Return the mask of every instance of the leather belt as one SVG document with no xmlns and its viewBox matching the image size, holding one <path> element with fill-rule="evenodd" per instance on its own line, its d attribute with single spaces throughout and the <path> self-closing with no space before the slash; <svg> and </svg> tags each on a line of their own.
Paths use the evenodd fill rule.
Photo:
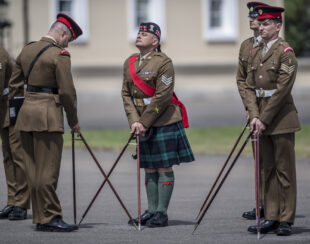
<svg viewBox="0 0 310 244">
<path fill-rule="evenodd" d="M 266 97 L 270 97 L 275 93 L 276 89 L 268 90 L 259 89 L 255 90 L 256 93 L 256 97 L 261 98 Z"/>
<path fill-rule="evenodd" d="M 58 94 L 58 89 L 56 88 L 43 87 L 37 86 L 33 86 L 28 84 L 27 87 L 27 91 L 30 92 L 46 93 L 51 94 Z"/>
<path fill-rule="evenodd" d="M 133 99 L 135 106 L 145 106 L 150 104 L 152 99 L 152 97 L 147 97 L 149 98 L 133 98 Z"/>
</svg>

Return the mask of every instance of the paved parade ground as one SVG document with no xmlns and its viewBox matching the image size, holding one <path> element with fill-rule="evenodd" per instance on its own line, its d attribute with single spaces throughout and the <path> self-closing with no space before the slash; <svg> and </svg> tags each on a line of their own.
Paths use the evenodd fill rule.
<svg viewBox="0 0 310 244">
<path fill-rule="evenodd" d="M 298 187 L 296 220 L 292 235 L 287 237 L 279 237 L 273 234 L 262 235 L 262 239 L 258 242 L 256 235 L 247 232 L 248 225 L 255 224 L 255 221 L 244 220 L 241 216 L 242 212 L 254 208 L 254 183 L 253 160 L 249 157 L 241 156 L 195 234 L 191 235 L 194 225 L 194 219 L 198 209 L 216 177 L 227 156 L 196 155 L 196 162 L 175 167 L 175 187 L 168 212 L 169 218 L 169 226 L 155 229 L 143 228 L 140 232 L 127 225 L 128 218 L 107 184 L 103 189 L 97 200 L 77 232 L 69 233 L 44 233 L 35 231 L 31 219 L 31 211 L 28 213 L 28 220 L 15 222 L 6 220 L 0 220 L 0 243 L 24 243 L 58 243 L 148 243 L 257 243 L 310 243 L 310 192 L 309 188 L 310 182 L 310 160 L 297 159 L 297 179 Z M 87 151 L 83 150 L 76 151 L 77 204 L 78 220 L 80 220 L 82 214 L 103 179 L 100 172 Z M 127 151 L 111 177 L 112 182 L 131 214 L 136 216 L 137 212 L 136 169 L 136 163 L 131 158 L 131 152 Z M 63 153 L 63 158 L 60 177 L 57 191 L 63 208 L 64 220 L 73 223 L 71 151 L 67 149 Z M 94 151 L 105 171 L 108 171 L 119 152 Z M 0 206 L 4 207 L 6 203 L 6 189 L 3 165 L 0 165 Z M 146 198 L 144 188 L 142 186 L 142 210 L 146 209 Z M 141 177 L 143 183 L 144 173 Z"/>
</svg>

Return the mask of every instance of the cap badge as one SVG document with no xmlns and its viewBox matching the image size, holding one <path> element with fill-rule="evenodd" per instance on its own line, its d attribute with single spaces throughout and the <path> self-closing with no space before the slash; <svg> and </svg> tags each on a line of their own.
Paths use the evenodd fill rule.
<svg viewBox="0 0 310 244">
<path fill-rule="evenodd" d="M 252 6 L 250 9 L 250 12 L 253 12 L 254 8 Z"/>
<path fill-rule="evenodd" d="M 263 10 L 261 9 L 258 10 L 259 15 L 262 15 L 263 14 Z"/>
</svg>

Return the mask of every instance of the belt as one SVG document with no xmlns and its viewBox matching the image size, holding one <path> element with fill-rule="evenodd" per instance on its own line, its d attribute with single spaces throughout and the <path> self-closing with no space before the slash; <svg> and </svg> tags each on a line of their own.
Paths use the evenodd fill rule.
<svg viewBox="0 0 310 244">
<path fill-rule="evenodd" d="M 27 87 L 27 91 L 30 92 L 46 93 L 51 94 L 58 94 L 58 89 L 56 88 L 43 87 L 37 86 L 33 86 L 28 84 Z"/>
<path fill-rule="evenodd" d="M 147 97 L 149 98 L 133 98 L 133 99 L 135 106 L 145 106 L 150 104 L 152 99 L 152 97 Z"/>
<path fill-rule="evenodd" d="M 9 88 L 8 87 L 4 89 L 2 93 L 3 97 L 4 96 L 9 94 Z"/>
<path fill-rule="evenodd" d="M 258 89 L 254 91 L 256 92 L 256 97 L 260 98 L 265 97 L 270 97 L 275 93 L 276 89 L 268 90 L 259 89 L 258 91 Z"/>
</svg>

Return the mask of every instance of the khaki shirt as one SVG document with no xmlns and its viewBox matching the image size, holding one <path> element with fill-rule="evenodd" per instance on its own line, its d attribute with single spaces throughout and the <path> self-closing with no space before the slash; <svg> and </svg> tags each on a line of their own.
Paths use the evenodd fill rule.
<svg viewBox="0 0 310 244">
<path fill-rule="evenodd" d="M 242 42 L 239 52 L 239 61 L 238 65 L 237 76 L 236 77 L 238 90 L 245 108 L 246 109 L 245 89 L 245 83 L 247 75 L 248 57 L 249 59 L 251 49 L 253 48 L 254 38 L 255 37 L 251 37 Z"/>
<path fill-rule="evenodd" d="M 163 53 L 154 51 L 147 56 L 147 57 L 139 67 L 139 59 L 138 57 L 134 64 L 136 72 L 141 78 L 145 82 L 156 89 L 155 95 L 153 96 L 150 104 L 143 106 L 135 106 L 133 99 L 136 98 L 145 98 L 150 97 L 143 93 L 133 82 L 130 76 L 129 71 L 128 62 L 129 58 L 124 62 L 123 77 L 122 95 L 124 107 L 130 127 L 135 122 L 140 122 L 147 128 L 152 126 L 157 127 L 171 124 L 182 120 L 180 108 L 176 105 L 170 102 L 173 94 L 175 81 L 174 70 L 171 59 Z M 139 54 L 135 54 L 131 56 L 139 56 Z"/>
<path fill-rule="evenodd" d="M 33 59 L 41 49 L 51 43 L 55 44 L 45 51 L 37 60 L 30 74 L 28 81 L 29 85 L 53 88 L 58 88 L 58 94 L 51 94 L 31 92 L 25 92 L 25 99 L 18 116 L 16 124 L 16 129 L 23 131 L 39 131 L 60 132 L 64 132 L 63 112 L 63 108 L 66 112 L 67 118 L 69 126 L 72 127 L 78 123 L 77 112 L 77 98 L 71 72 L 71 66 L 70 53 L 66 52 L 51 39 L 44 36 L 40 41 L 28 44 L 23 49 L 17 59 L 10 82 L 10 98 L 16 95 L 23 89 L 25 76 Z"/>
<path fill-rule="evenodd" d="M 248 64 L 246 84 L 246 104 L 252 120 L 255 117 L 259 118 L 266 126 L 264 134 L 269 135 L 282 134 L 294 132 L 300 130 L 300 124 L 298 119 L 297 112 L 291 93 L 291 91 L 295 81 L 297 69 L 297 61 L 293 51 L 288 50 L 289 45 L 280 37 L 271 47 L 263 58 L 262 55 L 263 42 L 262 41 L 258 47 L 254 48 L 249 58 Z M 255 92 L 256 89 L 270 90 L 277 89 L 271 97 L 257 98 Z"/>
<path fill-rule="evenodd" d="M 0 131 L 1 129 L 9 126 L 8 107 L 8 95 L 3 96 L 3 93 L 4 89 L 8 88 L 9 79 L 10 79 L 12 72 L 13 65 L 11 59 L 8 54 L 4 48 L 0 47 Z"/>
</svg>

